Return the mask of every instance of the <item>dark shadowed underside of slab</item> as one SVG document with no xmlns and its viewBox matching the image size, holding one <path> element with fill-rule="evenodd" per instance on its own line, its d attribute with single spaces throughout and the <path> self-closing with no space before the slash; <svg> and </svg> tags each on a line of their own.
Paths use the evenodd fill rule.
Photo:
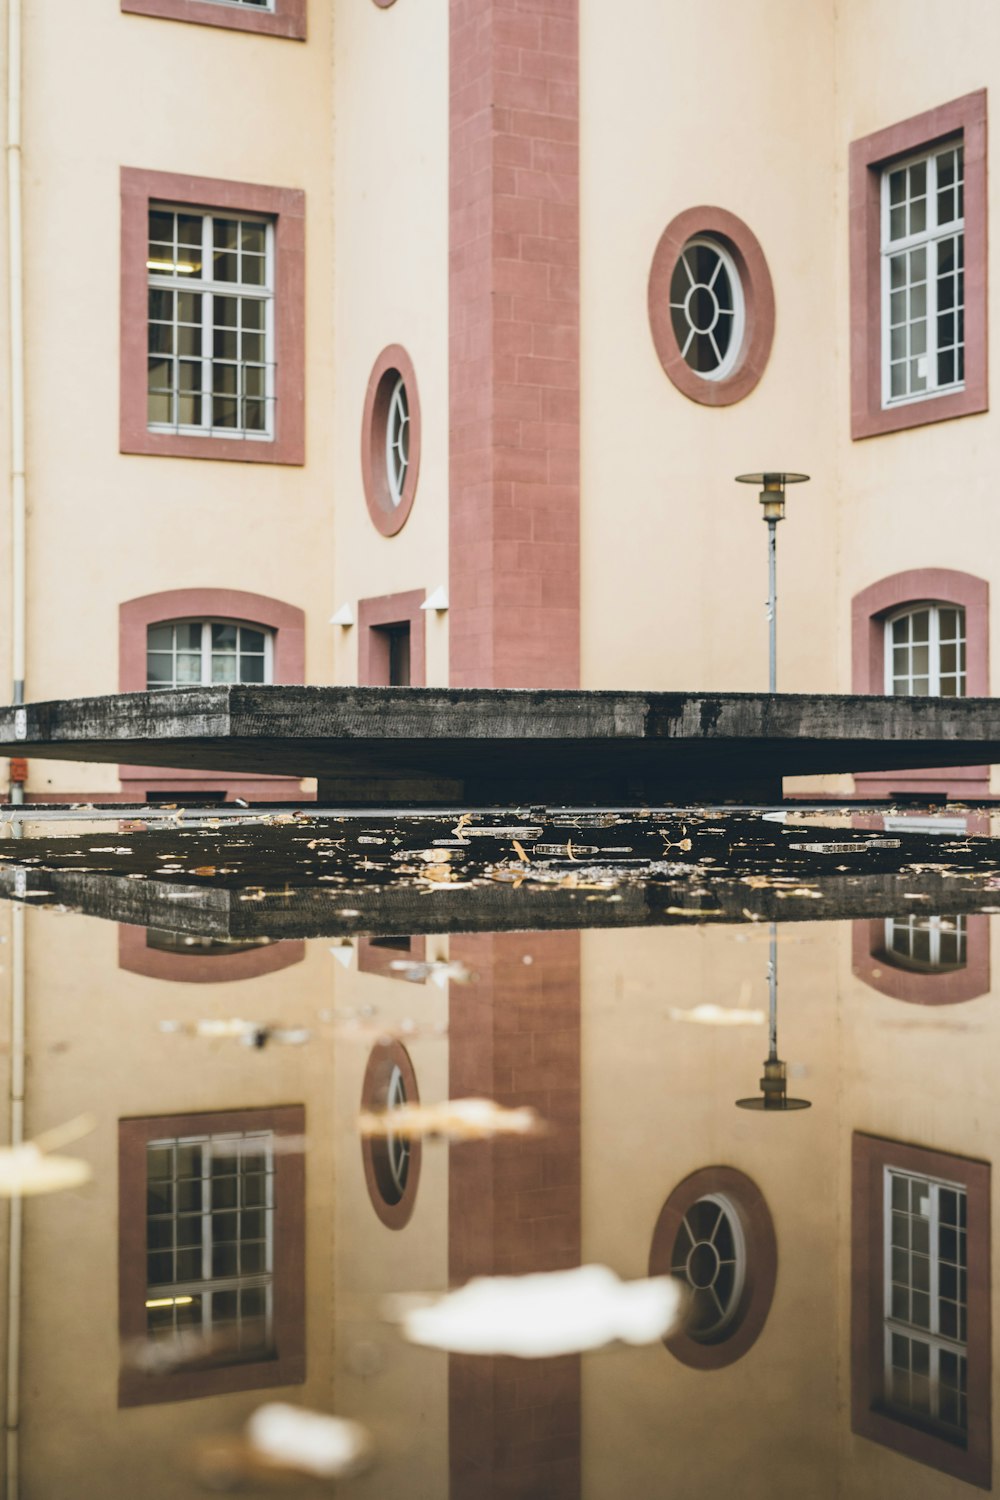
<svg viewBox="0 0 1000 1500">
<path fill-rule="evenodd" d="M 0 711 L 0 755 L 319 778 L 321 800 L 354 803 L 455 802 L 676 802 L 708 797 L 750 801 L 776 798 L 783 776 L 956 766 L 1000 762 L 1000 699 L 889 698 L 868 696 L 579 692 L 479 690 L 221 686 L 48 702 Z"/>
</svg>

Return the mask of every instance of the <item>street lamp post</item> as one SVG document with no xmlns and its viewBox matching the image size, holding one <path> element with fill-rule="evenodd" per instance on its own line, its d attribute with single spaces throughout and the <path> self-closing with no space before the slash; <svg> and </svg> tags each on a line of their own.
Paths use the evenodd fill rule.
<svg viewBox="0 0 1000 1500">
<path fill-rule="evenodd" d="M 760 1097 L 743 1098 L 736 1101 L 737 1107 L 750 1110 L 781 1111 L 804 1109 L 810 1107 L 811 1102 L 800 1098 L 792 1098 L 787 1095 L 787 1074 L 785 1062 L 778 1057 L 777 1046 L 777 923 L 771 922 L 770 929 L 768 976 L 769 986 L 769 1054 L 763 1065 L 764 1073 L 759 1082 L 761 1093 Z"/>
<path fill-rule="evenodd" d="M 810 476 L 799 473 L 777 471 L 737 475 L 736 482 L 760 485 L 759 499 L 763 509 L 763 517 L 768 527 L 768 580 L 769 584 L 768 603 L 769 642 L 769 692 L 776 693 L 776 525 L 785 515 L 785 487 L 789 484 L 807 482 Z"/>
</svg>

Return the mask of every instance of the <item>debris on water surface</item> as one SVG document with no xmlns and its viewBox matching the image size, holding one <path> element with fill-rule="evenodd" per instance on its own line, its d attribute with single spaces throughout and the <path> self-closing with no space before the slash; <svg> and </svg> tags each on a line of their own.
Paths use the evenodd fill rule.
<svg viewBox="0 0 1000 1500">
<path fill-rule="evenodd" d="M 241 1437 L 219 1437 L 200 1444 L 197 1467 L 204 1484 L 216 1489 L 239 1489 L 244 1483 L 284 1485 L 297 1479 L 335 1479 L 359 1473 L 371 1460 L 374 1445 L 366 1428 L 356 1421 L 296 1407 L 286 1403 L 270 1401 L 253 1412 Z"/>
<path fill-rule="evenodd" d="M 35 1138 L 11 1147 L 0 1148 L 0 1196 L 9 1198 L 38 1195 L 79 1186 L 91 1179 L 92 1169 L 88 1163 L 80 1159 L 51 1154 L 54 1149 L 79 1139 L 93 1130 L 97 1124 L 92 1116 L 84 1114 Z"/>
<path fill-rule="evenodd" d="M 165 1020 L 159 1023 L 159 1029 L 164 1032 L 213 1039 L 236 1039 L 245 1045 L 260 1049 L 272 1042 L 282 1045 L 303 1045 L 311 1039 L 312 1034 L 309 1028 L 302 1026 L 280 1026 L 234 1018 L 207 1018 L 189 1022 Z"/>
<path fill-rule="evenodd" d="M 442 1137 L 454 1141 L 467 1141 L 489 1139 L 497 1135 L 532 1135 L 542 1132 L 543 1123 L 536 1111 L 530 1107 L 506 1108 L 486 1098 L 471 1097 L 434 1104 L 405 1104 L 383 1112 L 362 1112 L 358 1120 L 359 1133 L 364 1137 L 381 1137 L 394 1136 L 402 1138 Z"/>
<path fill-rule="evenodd" d="M 686 1301 L 684 1287 L 672 1276 L 623 1283 L 611 1270 L 596 1264 L 563 1271 L 536 1273 L 518 1277 L 475 1278 L 464 1287 L 429 1303 L 414 1305 L 405 1298 L 389 1299 L 388 1311 L 401 1321 L 403 1333 L 411 1342 L 460 1353 L 545 1358 L 599 1348 L 618 1339 L 631 1344 L 649 1344 L 667 1335 L 678 1323 Z"/>
<path fill-rule="evenodd" d="M 764 1011 L 757 1009 L 748 1009 L 733 1007 L 722 1007 L 716 1004 L 704 1003 L 689 1009 L 669 1008 L 667 1014 L 671 1020 L 712 1026 L 752 1026 L 763 1025 L 766 1019 Z"/>
</svg>

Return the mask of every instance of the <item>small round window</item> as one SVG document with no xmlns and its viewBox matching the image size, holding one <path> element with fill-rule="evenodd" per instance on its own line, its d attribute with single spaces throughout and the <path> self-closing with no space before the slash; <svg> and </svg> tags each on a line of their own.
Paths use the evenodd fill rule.
<svg viewBox="0 0 1000 1500">
<path fill-rule="evenodd" d="M 732 257 L 720 243 L 708 238 L 694 238 L 686 244 L 674 268 L 670 289 L 670 306 L 673 329 L 682 357 L 691 369 L 707 380 L 720 380 L 730 373 L 741 350 L 745 318 L 743 293 L 738 271 Z"/>
<path fill-rule="evenodd" d="M 664 230 L 655 250 L 648 284 L 648 307 L 652 337 L 661 365 L 674 386 L 695 403 L 717 406 L 734 403 L 750 393 L 761 379 L 771 348 L 775 320 L 773 287 L 762 249 L 749 227 L 728 211 L 710 206 L 683 211 Z"/>
<path fill-rule="evenodd" d="M 399 375 L 391 394 L 386 427 L 386 466 L 390 498 L 393 505 L 398 506 L 402 502 L 409 459 L 409 411 L 405 380 Z"/>
<path fill-rule="evenodd" d="M 407 1223 L 413 1211 L 420 1172 L 421 1148 L 419 1141 L 411 1141 L 390 1131 L 384 1136 L 362 1138 L 362 1159 L 369 1198 L 378 1217 L 390 1229 L 400 1229 Z M 379 1112 L 388 1111 L 408 1103 L 420 1103 L 416 1079 L 410 1056 L 397 1041 L 377 1044 L 369 1057 L 362 1088 L 361 1110 Z"/>
<path fill-rule="evenodd" d="M 421 424 L 416 374 L 405 349 L 397 344 L 383 350 L 374 364 L 367 388 L 362 423 L 361 460 L 365 499 L 372 522 L 385 537 L 395 535 L 405 524 L 414 501 L 419 469 Z"/>
<path fill-rule="evenodd" d="M 671 1257 L 671 1273 L 685 1281 L 693 1294 L 687 1329 L 689 1336 L 701 1343 L 711 1343 L 724 1335 L 738 1309 L 744 1281 L 746 1258 L 745 1244 L 737 1208 L 724 1197 L 711 1195 L 699 1199 L 685 1212 L 675 1240 Z"/>
</svg>

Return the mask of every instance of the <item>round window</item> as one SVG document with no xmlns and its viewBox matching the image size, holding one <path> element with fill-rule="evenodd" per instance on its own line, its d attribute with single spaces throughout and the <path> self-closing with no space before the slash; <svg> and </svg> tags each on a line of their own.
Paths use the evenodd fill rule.
<svg viewBox="0 0 1000 1500">
<path fill-rule="evenodd" d="M 365 499 L 372 522 L 384 536 L 392 536 L 402 529 L 413 505 L 418 477 L 420 450 L 420 409 L 415 372 L 406 351 L 399 345 L 385 348 L 375 362 L 366 393 L 362 423 L 361 461 Z"/>
<path fill-rule="evenodd" d="M 400 1229 L 407 1223 L 413 1211 L 420 1172 L 421 1149 L 419 1141 L 411 1141 L 390 1131 L 384 1136 L 362 1139 L 362 1159 L 369 1198 L 378 1217 L 389 1228 Z M 376 1044 L 369 1058 L 362 1089 L 361 1110 L 381 1112 L 419 1101 L 415 1072 L 409 1055 L 398 1042 Z"/>
<path fill-rule="evenodd" d="M 392 505 L 397 506 L 402 502 L 409 459 L 409 412 L 405 382 L 401 375 L 396 381 L 390 397 L 386 431 L 386 466 L 390 498 Z"/>
<path fill-rule="evenodd" d="M 670 303 L 672 325 L 681 355 L 690 368 L 708 380 L 721 380 L 731 371 L 742 346 L 744 321 L 744 300 L 738 271 L 732 257 L 720 243 L 708 238 L 694 238 L 687 243 L 678 259 L 671 278 Z"/>
<path fill-rule="evenodd" d="M 675 1240 L 671 1257 L 671 1273 L 687 1282 L 693 1295 L 687 1330 L 689 1335 L 698 1342 L 710 1343 L 722 1336 L 735 1316 L 743 1287 L 746 1259 L 745 1244 L 737 1208 L 723 1196 L 710 1195 L 696 1200 L 684 1214 Z"/>
<path fill-rule="evenodd" d="M 729 405 L 745 397 L 759 382 L 769 355 L 774 329 L 774 299 L 770 275 L 760 245 L 748 227 L 734 215 L 720 208 L 704 207 L 681 212 L 663 231 L 654 254 L 648 286 L 648 308 L 654 345 L 664 370 L 676 388 L 692 400 L 707 405 Z"/>
<path fill-rule="evenodd" d="M 653 1235 L 649 1264 L 650 1276 L 670 1274 L 684 1281 L 692 1292 L 685 1324 L 664 1340 L 667 1349 L 684 1364 L 701 1369 L 719 1368 L 738 1360 L 754 1343 L 766 1320 L 772 1300 L 777 1270 L 777 1249 L 772 1221 L 762 1194 L 750 1178 L 730 1167 L 711 1167 L 694 1172 L 674 1189 L 662 1207 Z"/>
</svg>

